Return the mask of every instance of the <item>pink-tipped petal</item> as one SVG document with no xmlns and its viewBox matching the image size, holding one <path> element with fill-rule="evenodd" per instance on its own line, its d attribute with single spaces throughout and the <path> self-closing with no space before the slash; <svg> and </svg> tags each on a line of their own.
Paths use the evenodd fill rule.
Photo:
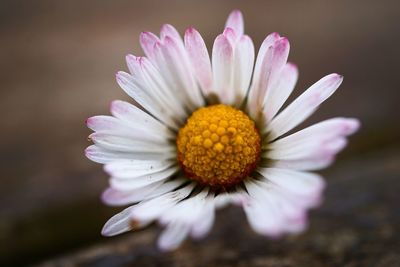
<svg viewBox="0 0 400 267">
<path fill-rule="evenodd" d="M 232 28 L 225 28 L 225 29 L 222 34 L 228 39 L 232 46 L 233 45 L 235 44 L 238 37 L 235 32 Z"/>
<path fill-rule="evenodd" d="M 231 44 L 225 35 L 221 34 L 216 39 L 213 46 L 212 57 L 213 74 L 214 82 L 214 91 L 219 97 L 221 103 L 227 104 L 231 104 L 234 100 L 234 96 L 232 88 L 233 78 L 233 48 Z"/>
<path fill-rule="evenodd" d="M 169 24 L 164 24 L 161 29 L 160 33 L 160 37 L 162 41 L 166 38 L 165 37 L 175 38 L 177 40 L 181 40 L 181 37 L 179 33 L 176 29 L 176 28 Z"/>
<path fill-rule="evenodd" d="M 260 66 L 259 72 L 259 76 L 254 78 L 252 87 L 249 93 L 249 97 L 248 106 L 250 116 L 254 118 L 259 117 L 262 110 L 265 99 L 270 92 L 271 91 L 271 87 L 275 85 L 279 78 L 283 68 L 286 64 L 290 48 L 289 41 L 285 38 L 278 38 L 267 50 Z"/>
<path fill-rule="evenodd" d="M 287 63 L 283 68 L 281 74 L 276 83 L 276 85 L 270 88 L 270 93 L 266 95 L 264 102 L 264 108 L 263 112 L 267 123 L 275 116 L 288 98 L 294 89 L 298 78 L 298 70 L 297 66 L 292 63 Z"/>
<path fill-rule="evenodd" d="M 260 79 L 261 71 L 261 67 L 265 57 L 265 55 L 269 48 L 280 38 L 281 38 L 279 34 L 275 32 L 270 34 L 264 39 L 263 43 L 262 43 L 257 55 L 255 67 L 254 72 L 254 76 L 253 80 L 258 80 Z"/>
<path fill-rule="evenodd" d="M 116 78 L 117 82 L 122 89 L 131 97 L 138 103 L 142 106 L 150 113 L 155 117 L 164 123 L 172 128 L 178 129 L 178 125 L 176 123 L 172 118 L 170 110 L 163 104 L 159 98 L 153 98 L 151 91 L 146 91 L 143 89 L 147 89 L 143 84 L 139 82 L 140 80 L 135 79 L 129 74 L 121 71 L 117 73 Z"/>
<path fill-rule="evenodd" d="M 227 22 L 226 20 L 225 28 L 232 28 L 235 32 L 238 37 L 239 37 L 244 34 L 244 21 L 242 13 L 238 10 L 233 10 L 228 17 Z"/>
<path fill-rule="evenodd" d="M 171 87 L 176 87 L 177 93 L 183 95 L 187 99 L 186 103 L 191 111 L 203 105 L 204 101 L 199 88 L 196 83 L 192 70 L 188 55 L 183 45 L 178 41 L 166 35 L 164 42 L 160 47 L 161 56 L 163 57 L 164 63 L 163 61 L 162 71 L 165 71 L 165 76 L 166 74 Z"/>
<path fill-rule="evenodd" d="M 140 35 L 140 43 L 143 50 L 146 56 L 150 58 L 153 58 L 155 44 L 158 42 L 159 42 L 159 38 L 154 34 L 150 32 L 142 32 Z"/>
<path fill-rule="evenodd" d="M 190 28 L 186 30 L 184 38 L 186 51 L 188 52 L 189 59 L 195 76 L 201 87 L 203 94 L 207 96 L 211 92 L 212 82 L 213 82 L 211 66 L 210 58 L 205 44 L 203 39 L 198 31 L 193 28 Z"/>
<path fill-rule="evenodd" d="M 250 37 L 243 35 L 238 41 L 235 47 L 234 58 L 234 73 L 233 77 L 234 81 L 233 88 L 235 92 L 235 106 L 238 107 L 240 106 L 246 95 L 249 88 L 253 70 L 254 60 L 255 54 L 254 49 L 254 45 Z"/>
<path fill-rule="evenodd" d="M 274 139 L 286 133 L 298 125 L 310 116 L 318 107 L 318 106 L 333 94 L 343 81 L 343 76 L 336 74 L 331 74 L 326 76 L 313 85 L 308 89 L 286 108 L 273 119 L 269 125 L 267 130 L 270 131 L 270 138 Z"/>
<path fill-rule="evenodd" d="M 335 118 L 323 121 L 308 127 L 302 130 L 268 144 L 269 151 L 265 154 L 266 157 L 278 160 L 278 166 L 303 170 L 317 170 L 329 166 L 332 162 L 336 154 L 342 150 L 347 144 L 345 137 L 354 133 L 359 128 L 359 124 L 358 120 L 350 118 Z"/>
</svg>

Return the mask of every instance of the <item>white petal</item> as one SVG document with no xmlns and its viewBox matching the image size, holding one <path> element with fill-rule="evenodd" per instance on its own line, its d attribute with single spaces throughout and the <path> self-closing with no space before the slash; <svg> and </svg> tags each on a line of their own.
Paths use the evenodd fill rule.
<svg viewBox="0 0 400 267">
<path fill-rule="evenodd" d="M 188 28 L 185 33 L 185 45 L 194 74 L 201 87 L 203 93 L 206 97 L 211 91 L 212 83 L 213 82 L 211 66 L 210 59 L 206 46 L 203 39 L 197 30 L 193 28 Z"/>
<path fill-rule="evenodd" d="M 175 151 L 175 147 L 168 143 L 156 142 L 152 142 L 145 140 L 138 140 L 131 138 L 133 137 L 122 136 L 106 133 L 98 132 L 90 134 L 89 139 L 91 140 L 97 145 L 105 149 L 118 151 L 125 152 L 132 152 L 155 153 L 171 153 Z"/>
<path fill-rule="evenodd" d="M 335 157 L 331 155 L 316 155 L 315 157 L 305 158 L 294 160 L 278 160 L 274 161 L 271 163 L 271 167 L 285 169 L 291 169 L 301 171 L 313 171 L 323 169 L 327 167 L 333 163 Z"/>
<path fill-rule="evenodd" d="M 244 22 L 242 13 L 238 10 L 233 10 L 228 17 L 227 22 L 226 20 L 225 28 L 229 28 L 233 29 L 238 37 L 240 37 L 244 32 Z"/>
<path fill-rule="evenodd" d="M 172 208 L 167 212 L 163 214 L 159 220 L 161 224 L 166 224 L 178 221 L 187 224 L 193 224 L 199 218 L 202 213 L 203 209 L 205 206 L 207 194 L 210 189 L 206 188 L 196 195 L 184 200 L 180 202 Z"/>
<path fill-rule="evenodd" d="M 207 234 L 209 230 L 210 230 L 214 220 L 214 209 L 215 211 L 214 194 L 208 195 L 209 188 L 206 188 L 196 195 L 182 201 L 163 214 L 159 220 L 160 224 L 167 225 L 176 224 L 189 226 L 191 230 L 191 235 L 195 238 L 200 238 Z"/>
<path fill-rule="evenodd" d="M 262 66 L 264 61 L 265 55 L 270 47 L 279 39 L 281 38 L 279 34 L 275 32 L 270 34 L 264 39 L 264 40 L 258 52 L 258 53 L 254 70 L 254 74 L 253 81 L 257 81 L 260 80 L 260 76 L 265 74 L 266 73 L 262 73 Z"/>
<path fill-rule="evenodd" d="M 102 235 L 107 236 L 114 236 L 128 231 L 133 229 L 134 227 L 134 223 L 133 223 L 131 218 L 130 217 L 130 213 L 134 206 L 132 206 L 115 215 L 107 221 L 102 230 Z M 135 222 L 135 227 L 139 228 L 144 226 L 148 224 L 148 222 Z"/>
<path fill-rule="evenodd" d="M 111 116 L 95 116 L 87 119 L 86 122 L 88 127 L 94 131 L 98 133 L 102 133 L 106 134 L 117 135 L 128 137 L 140 141 L 155 142 L 159 143 L 164 144 L 168 143 L 168 133 L 167 129 L 164 129 L 164 132 L 158 132 L 158 128 L 152 128 L 150 124 L 146 127 L 136 123 L 128 123 Z M 162 134 L 165 133 L 165 135 Z"/>
<path fill-rule="evenodd" d="M 138 127 L 148 127 L 152 129 L 157 133 L 168 138 L 175 138 L 175 134 L 170 131 L 166 126 L 147 113 L 135 106 L 127 102 L 119 100 L 114 100 L 111 104 L 110 110 L 113 115 L 114 116 L 119 119 L 126 122 L 126 123 L 138 125 Z"/>
<path fill-rule="evenodd" d="M 116 76 L 117 82 L 122 89 L 130 96 L 142 106 L 150 113 L 155 117 L 167 125 L 175 129 L 179 128 L 175 121 L 173 119 L 174 116 L 169 111 L 168 107 L 164 106 L 160 101 L 155 98 L 150 96 L 147 91 L 144 91 L 142 87 L 137 85 L 134 81 L 132 76 L 127 73 L 123 72 L 118 72 Z"/>
<path fill-rule="evenodd" d="M 176 179 L 166 182 L 162 181 L 150 184 L 144 187 L 138 189 L 123 191 L 110 187 L 103 192 L 102 197 L 103 202 L 109 205 L 113 206 L 117 206 L 130 204 L 138 202 L 160 196 L 173 190 L 187 182 L 185 179 Z"/>
<path fill-rule="evenodd" d="M 158 37 L 154 34 L 150 32 L 142 32 L 140 35 L 140 43 L 143 50 L 145 54 L 149 59 L 154 60 L 154 52 L 155 44 L 160 41 Z"/>
<path fill-rule="evenodd" d="M 253 83 L 251 89 L 249 93 L 248 105 L 249 113 L 253 118 L 257 118 L 261 115 L 260 113 L 262 110 L 267 94 L 270 94 L 271 87 L 276 86 L 276 84 L 283 68 L 286 64 L 289 52 L 290 46 L 288 40 L 285 38 L 280 38 L 275 41 L 272 44 L 266 51 L 263 58 L 258 58 L 261 56 L 258 56 L 256 66 L 255 75 L 253 79 Z M 257 62 L 261 60 L 261 63 Z"/>
<path fill-rule="evenodd" d="M 234 61 L 234 82 L 233 87 L 235 94 L 234 102 L 236 107 L 240 106 L 246 95 L 250 85 L 250 82 L 253 70 L 254 60 L 254 46 L 252 40 L 246 34 L 240 38 L 235 46 Z"/>
<path fill-rule="evenodd" d="M 270 93 L 266 95 L 264 102 L 264 108 L 263 112 L 267 123 L 274 117 L 292 92 L 294 88 L 298 78 L 298 71 L 297 66 L 291 63 L 287 63 L 283 68 L 280 76 L 275 86 L 271 86 Z"/>
<path fill-rule="evenodd" d="M 212 200 L 208 200 L 205 204 L 204 210 L 199 219 L 192 225 L 191 232 L 191 236 L 196 239 L 198 239 L 202 238 L 206 235 L 208 234 L 212 227 L 215 219 L 215 209 L 214 204 Z"/>
<path fill-rule="evenodd" d="M 334 118 L 316 124 L 267 145 L 267 147 L 270 151 L 266 152 L 264 156 L 271 158 L 280 160 L 273 166 L 278 166 L 297 169 L 300 170 L 316 170 L 328 166 L 333 160 L 336 153 L 343 149 L 347 142 L 343 137 L 354 133 L 359 127 L 359 123 L 357 119 L 338 118 Z"/>
<path fill-rule="evenodd" d="M 162 181 L 170 177 L 179 170 L 179 167 L 175 166 L 155 173 L 146 174 L 138 177 L 132 177 L 131 179 L 127 179 L 125 176 L 124 178 L 112 177 L 110 180 L 110 185 L 114 188 L 120 190 L 129 190 L 138 189 L 157 182 Z"/>
<path fill-rule="evenodd" d="M 167 228 L 163 231 L 158 240 L 158 247 L 163 251 L 170 251 L 176 249 L 183 241 L 187 236 L 189 232 L 189 226 L 185 225 L 182 225 L 174 223 L 167 226 Z"/>
<path fill-rule="evenodd" d="M 132 76 L 133 82 L 138 85 L 136 86 L 152 99 L 156 99 L 159 104 L 163 106 L 166 111 L 174 120 L 179 120 L 181 124 L 188 115 L 184 109 L 184 104 L 180 102 L 178 98 L 174 95 L 172 90 L 168 87 L 163 77 L 153 64 L 145 57 L 136 57 L 132 55 L 127 55 L 127 62 Z"/>
<path fill-rule="evenodd" d="M 333 118 L 315 124 L 306 128 L 274 142 L 268 145 L 269 148 L 274 149 L 279 149 L 283 147 L 291 147 L 309 142 L 327 141 L 336 138 L 341 137 L 345 137 L 354 133 L 358 130 L 360 124 L 357 119 L 349 118 Z"/>
<path fill-rule="evenodd" d="M 185 95 L 189 103 L 186 103 L 191 110 L 204 105 L 204 101 L 199 88 L 196 83 L 191 67 L 188 55 L 183 45 L 179 43 L 174 39 L 166 36 L 163 44 L 160 44 L 160 48 L 161 56 L 163 59 L 159 65 L 163 67 L 159 71 L 164 75 L 166 80 L 169 81 L 170 86 L 175 88 L 178 93 Z"/>
<path fill-rule="evenodd" d="M 320 104 L 333 94 L 340 85 L 343 79 L 343 77 L 337 74 L 330 74 L 320 80 L 309 88 L 292 103 L 273 119 L 268 126 L 268 131 L 270 131 L 270 138 L 274 139 L 284 134 L 292 129 L 309 117 L 317 108 Z"/>
<path fill-rule="evenodd" d="M 270 168 L 257 168 L 256 172 L 258 172 L 269 181 L 275 184 L 289 192 L 295 194 L 300 195 L 306 197 L 313 197 L 317 195 L 320 195 L 325 186 L 325 182 L 323 180 L 319 175 L 312 173 L 283 169 Z"/>
<path fill-rule="evenodd" d="M 105 171 L 112 176 L 117 178 L 124 179 L 124 178 L 128 179 L 156 173 L 167 169 L 176 164 L 175 160 L 158 161 L 150 160 L 128 160 L 124 161 L 120 161 L 111 163 L 104 166 Z"/>
<path fill-rule="evenodd" d="M 167 36 L 173 38 L 177 40 L 181 40 L 180 34 L 179 33 L 176 29 L 176 28 L 169 24 L 164 24 L 161 29 L 160 34 L 161 40 L 164 40 Z"/>
<path fill-rule="evenodd" d="M 214 84 L 213 88 L 213 92 L 218 96 L 221 103 L 226 104 L 232 104 L 234 100 L 234 94 L 232 89 L 233 81 L 233 48 L 231 44 L 226 35 L 222 34 L 216 38 L 213 46 L 212 55 L 212 65 Z"/>
<path fill-rule="evenodd" d="M 271 159 L 280 160 L 295 160 L 302 159 L 323 157 L 324 158 L 335 155 L 343 149 L 347 144 L 347 139 L 340 137 L 326 140 L 323 138 L 317 139 L 302 143 L 297 144 L 291 147 L 289 146 L 281 146 L 276 149 L 264 152 L 263 156 Z"/>
<path fill-rule="evenodd" d="M 167 153 L 163 152 L 155 153 L 147 153 L 139 151 L 137 152 L 125 152 L 110 150 L 100 147 L 96 145 L 90 145 L 85 151 L 85 155 L 90 159 L 95 162 L 105 164 L 121 160 L 137 159 L 142 160 L 162 160 L 174 158 L 176 156 L 175 153 Z"/>
<path fill-rule="evenodd" d="M 284 192 L 274 185 L 263 182 L 255 182 L 247 181 L 245 184 L 250 196 L 248 201 L 244 203 L 245 211 L 248 218 L 249 222 L 255 231 L 261 234 L 269 236 L 277 237 L 286 232 L 297 232 L 304 228 L 306 220 L 305 213 L 306 207 L 301 205 L 296 199 L 286 192 Z"/>
<path fill-rule="evenodd" d="M 279 213 L 275 212 L 275 207 L 271 206 L 268 202 L 260 202 L 258 199 L 251 198 L 246 202 L 244 202 L 243 207 L 250 225 L 255 232 L 262 235 L 273 236 L 277 236 L 281 233 L 281 229 L 283 222 L 282 215 L 281 217 Z"/>
<path fill-rule="evenodd" d="M 247 194 L 244 190 L 239 191 L 234 193 L 224 193 L 220 194 L 215 197 L 215 204 L 216 208 L 223 208 L 227 206 L 228 204 L 241 205 L 244 199 L 246 198 Z"/>
<path fill-rule="evenodd" d="M 192 183 L 182 188 L 172 192 L 170 192 L 155 198 L 138 203 L 140 204 L 135 205 L 135 209 L 132 210 L 131 217 L 138 220 L 142 221 L 153 220 L 157 219 L 160 215 L 174 206 L 180 201 L 187 197 L 192 191 L 195 185 L 196 184 Z"/>
</svg>

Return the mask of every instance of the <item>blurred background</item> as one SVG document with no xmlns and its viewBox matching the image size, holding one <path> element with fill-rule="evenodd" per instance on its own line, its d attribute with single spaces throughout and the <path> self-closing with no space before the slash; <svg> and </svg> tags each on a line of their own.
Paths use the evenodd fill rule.
<svg viewBox="0 0 400 267">
<path fill-rule="evenodd" d="M 45 1 L 1 1 L 0 6 L 0 152 L 1 179 L 0 184 L 0 266 L 22 266 L 41 263 L 46 266 L 324 266 L 400 266 L 399 218 L 400 130 L 399 116 L 400 86 L 400 33 L 399 28 L 400 2 L 364 0 L 346 1 L 214 1 L 210 0 L 196 1 L 104 1 Z M 161 254 L 155 249 L 154 240 L 159 230 L 156 225 L 141 231 L 109 239 L 100 236 L 100 231 L 105 221 L 120 209 L 105 207 L 98 198 L 107 185 L 107 177 L 100 166 L 84 158 L 83 151 L 89 144 L 86 138 L 90 132 L 84 125 L 85 118 L 99 114 L 108 114 L 109 103 L 116 98 L 131 101 L 116 84 L 114 76 L 118 70 L 126 70 L 124 59 L 126 54 L 142 55 L 138 39 L 141 31 L 158 32 L 163 22 L 175 25 L 180 32 L 193 25 L 200 31 L 209 47 L 223 28 L 226 17 L 236 7 L 244 13 L 247 34 L 251 36 L 257 49 L 268 33 L 275 31 L 289 38 L 292 47 L 289 59 L 300 67 L 300 77 L 294 96 L 326 74 L 336 72 L 343 74 L 345 78 L 341 87 L 306 124 L 336 116 L 359 117 L 362 123 L 362 130 L 350 139 L 350 145 L 340 156 L 335 165 L 323 172 L 328 184 L 325 203 L 321 208 L 312 212 L 310 230 L 303 235 L 272 241 L 256 235 L 249 229 L 242 211 L 231 207 L 218 214 L 216 226 L 203 242 L 187 241 L 184 246 L 174 253 Z"/>
</svg>

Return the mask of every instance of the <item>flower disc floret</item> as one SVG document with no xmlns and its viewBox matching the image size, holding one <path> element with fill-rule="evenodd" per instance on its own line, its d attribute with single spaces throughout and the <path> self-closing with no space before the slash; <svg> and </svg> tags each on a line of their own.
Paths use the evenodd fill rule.
<svg viewBox="0 0 400 267">
<path fill-rule="evenodd" d="M 187 121 L 186 125 L 179 130 L 177 141 L 178 159 L 187 177 L 206 185 L 217 187 L 226 187 L 234 185 L 240 182 L 248 176 L 255 168 L 259 159 L 261 139 L 253 121 L 243 112 L 230 106 L 220 104 L 201 108 L 194 112 Z"/>
</svg>

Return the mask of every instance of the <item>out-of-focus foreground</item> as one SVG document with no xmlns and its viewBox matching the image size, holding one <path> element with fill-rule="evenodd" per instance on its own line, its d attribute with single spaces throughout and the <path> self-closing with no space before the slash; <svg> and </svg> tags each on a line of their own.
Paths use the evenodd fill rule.
<svg viewBox="0 0 400 267">
<path fill-rule="evenodd" d="M 348 1 L 76 1 L 0 1 L 0 8 L 0 107 L 1 121 L 0 142 L 1 156 L 0 217 L 0 266 L 26 265 L 45 261 L 44 266 L 326 266 L 400 266 L 399 249 L 400 157 L 399 91 L 400 41 L 398 26 L 400 2 L 363 0 Z M 154 242 L 158 229 L 154 226 L 139 232 L 111 239 L 101 238 L 100 233 L 103 222 L 120 209 L 105 207 L 98 198 L 108 183 L 100 166 L 86 159 L 82 152 L 88 144 L 85 137 L 90 133 L 83 121 L 91 115 L 107 114 L 110 101 L 114 99 L 130 100 L 118 87 L 114 79 L 115 71 L 126 69 L 124 61 L 125 54 L 143 55 L 137 38 L 142 30 L 158 32 L 161 25 L 167 22 L 176 26 L 181 33 L 189 26 L 195 26 L 203 35 L 209 48 L 222 29 L 227 15 L 234 8 L 241 9 L 245 17 L 246 31 L 253 39 L 257 48 L 268 33 L 276 31 L 289 38 L 292 47 L 289 60 L 299 65 L 300 77 L 295 95 L 326 74 L 337 71 L 346 77 L 340 89 L 306 124 L 334 116 L 352 116 L 360 118 L 363 126 L 334 166 L 323 172 L 328 182 L 325 205 L 311 213 L 311 228 L 306 234 L 277 241 L 258 236 L 249 229 L 243 213 L 232 207 L 219 213 L 216 226 L 207 238 L 201 242 L 188 241 L 177 252 L 162 254 L 155 249 Z"/>
</svg>

